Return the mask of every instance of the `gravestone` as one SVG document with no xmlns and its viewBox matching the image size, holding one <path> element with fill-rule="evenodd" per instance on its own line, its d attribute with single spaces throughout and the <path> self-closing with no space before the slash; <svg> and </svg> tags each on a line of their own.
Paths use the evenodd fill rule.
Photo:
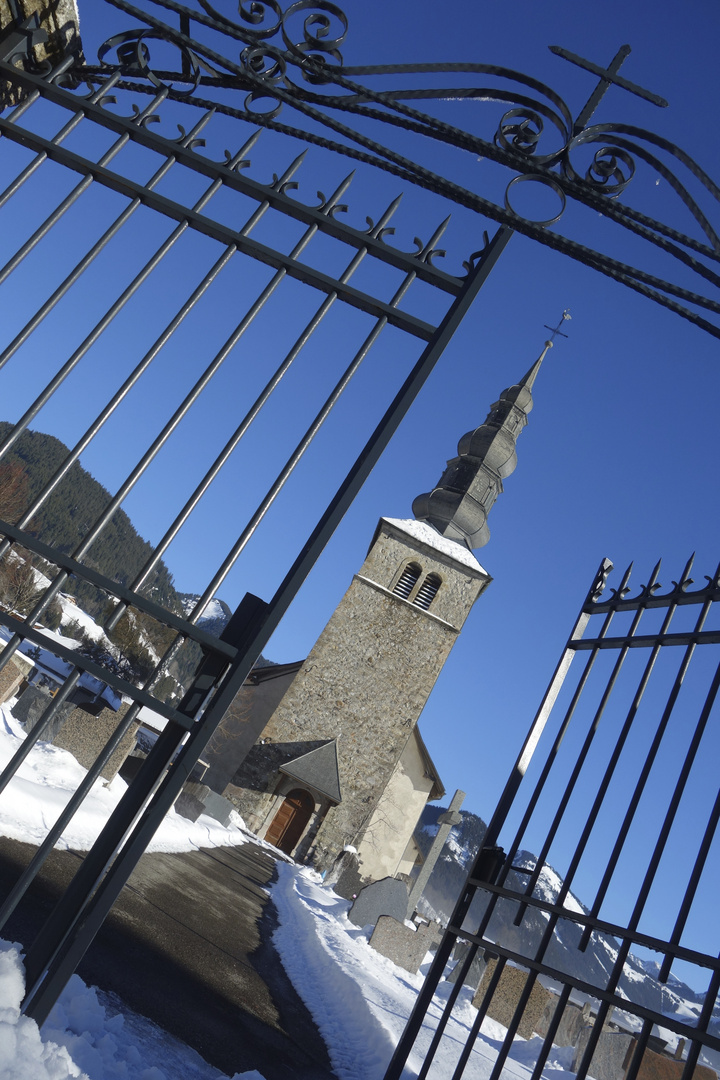
<svg viewBox="0 0 720 1080">
<path fill-rule="evenodd" d="M 103 708 L 96 716 L 82 705 L 73 708 L 58 733 L 52 740 L 55 745 L 69 751 L 84 768 L 90 769 L 129 708 L 129 703 L 123 703 L 117 712 L 109 708 Z M 131 725 L 101 771 L 101 775 L 108 783 L 116 776 L 121 766 L 135 745 L 135 734 L 139 726 L 139 721 L 135 721 Z"/>
<path fill-rule="evenodd" d="M 364 886 L 364 882 L 359 870 L 359 860 L 356 850 L 344 849 L 336 858 L 334 863 L 323 879 L 325 885 L 333 889 L 336 894 L 347 900 L 355 900 Z"/>
<path fill-rule="evenodd" d="M 441 853 L 451 828 L 463 821 L 459 811 L 465 797 L 465 793 L 457 789 L 448 810 L 438 818 L 439 828 L 417 878 L 409 894 L 407 905 L 406 917 L 411 918 L 414 913 L 434 867 Z"/>
<path fill-rule="evenodd" d="M 402 924 L 405 918 L 408 894 L 406 885 L 398 879 L 387 877 L 370 884 L 361 889 L 348 914 L 348 919 L 358 926 L 376 925 L 380 916 L 389 916 Z"/>
<path fill-rule="evenodd" d="M 636 1037 L 629 1033 L 602 1031 L 595 1048 L 588 1073 L 596 1080 L 623 1080 L 631 1063 L 637 1042 Z M 681 1080 L 685 1068 L 686 1062 L 658 1053 L 646 1048 L 637 1075 L 637 1080 Z M 571 1068 L 573 1072 L 578 1070 L 593 1027 L 587 1024 L 583 1029 L 578 1043 Z M 692 1075 L 693 1080 L 717 1080 L 717 1075 L 714 1070 L 706 1066 L 696 1065 Z"/>
<path fill-rule="evenodd" d="M 15 653 L 0 672 L 0 704 L 4 703 L 15 694 L 23 680 L 33 668 L 32 662 L 19 653 Z"/>
<path fill-rule="evenodd" d="M 581 1007 L 568 1002 L 565 1007 L 553 1040 L 554 1044 L 561 1047 L 577 1045 L 583 1029 L 588 1022 L 590 1016 L 591 1006 L 587 1003 Z M 554 997 L 548 1003 L 544 1012 L 535 1029 L 536 1033 L 544 1038 L 547 1033 L 558 1003 L 558 999 Z"/>
<path fill-rule="evenodd" d="M 187 819 L 194 822 L 203 814 L 210 816 L 225 827 L 229 824 L 234 807 L 231 802 L 210 789 L 208 785 L 190 780 L 184 786 L 174 804 L 176 812 Z"/>
<path fill-rule="evenodd" d="M 12 710 L 13 716 L 23 724 L 26 732 L 32 731 L 39 721 L 44 712 L 52 702 L 53 698 L 48 692 L 34 685 L 29 685 L 18 699 Z M 59 706 L 58 710 L 43 734 L 43 741 L 51 742 L 55 740 L 68 717 L 76 707 L 73 703 L 66 702 Z"/>
<path fill-rule="evenodd" d="M 486 967 L 485 952 L 479 948 L 472 961 L 469 969 L 463 980 L 463 985 L 469 987 L 473 990 L 477 990 Z M 458 961 L 446 980 L 454 984 L 458 979 L 465 960 L 471 947 L 470 943 L 457 941 L 453 951 L 453 959 Z"/>
<path fill-rule="evenodd" d="M 422 923 L 414 930 L 393 918 L 382 914 L 378 919 L 369 943 L 375 950 L 388 958 L 395 964 L 413 974 L 417 972 L 426 954 L 439 940 L 439 934 L 436 925 Z"/>
<path fill-rule="evenodd" d="M 506 1027 L 510 1026 L 529 974 L 526 970 L 505 963 L 498 985 L 487 1009 L 487 1016 Z M 537 980 L 534 984 L 524 1010 L 516 1033 L 526 1040 L 531 1038 L 551 998 L 550 994 Z M 480 1007 L 496 968 L 497 959 L 492 959 L 488 963 L 472 1003 L 476 1009 Z M 605 1080 L 594 1075 L 595 1080 Z"/>
</svg>

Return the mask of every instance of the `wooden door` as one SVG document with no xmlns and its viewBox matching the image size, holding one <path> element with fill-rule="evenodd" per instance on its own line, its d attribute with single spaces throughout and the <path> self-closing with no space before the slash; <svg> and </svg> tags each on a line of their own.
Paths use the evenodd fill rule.
<svg viewBox="0 0 720 1080">
<path fill-rule="evenodd" d="M 294 789 L 286 796 L 271 823 L 265 836 L 265 840 L 287 854 L 291 854 L 299 841 L 306 827 L 314 808 L 314 799 L 308 792 L 301 789 Z"/>
</svg>

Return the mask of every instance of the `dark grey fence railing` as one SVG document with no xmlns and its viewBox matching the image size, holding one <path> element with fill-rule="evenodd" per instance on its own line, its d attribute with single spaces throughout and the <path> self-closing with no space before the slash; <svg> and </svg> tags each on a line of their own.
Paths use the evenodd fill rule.
<svg viewBox="0 0 720 1080">
<path fill-rule="evenodd" d="M 566 1012 L 588 1002 L 590 1030 L 573 1066 L 579 1080 L 610 1067 L 593 1057 L 614 1010 L 622 1030 L 634 1034 L 623 1076 L 656 1075 L 657 1066 L 645 1061 L 658 1026 L 686 1043 L 674 1066 L 679 1080 L 690 1080 L 704 1052 L 717 1070 L 720 1035 L 717 1019 L 720 984 L 720 937 L 713 914 L 717 882 L 716 835 L 720 811 L 716 762 L 719 740 L 720 642 L 720 566 L 700 589 L 691 589 L 691 560 L 668 592 L 661 591 L 658 564 L 636 596 L 629 596 L 630 568 L 608 600 L 603 592 L 612 563 L 602 562 L 493 817 L 407 1027 L 385 1077 L 400 1078 L 458 938 L 470 945 L 441 1013 L 418 1077 L 441 1075 L 432 1067 L 472 963 L 480 949 L 498 961 L 491 975 L 481 984 L 475 1019 L 464 1046 L 458 1048 L 453 1080 L 464 1075 L 485 1016 L 492 1016 L 506 966 L 524 971 L 490 1076 L 499 1080 L 537 983 L 552 987 L 554 1003 L 533 1069 L 532 1080 L 541 1077 Z M 696 995 L 696 1016 L 674 1010 L 668 982 L 674 964 Z M 586 961 L 597 942 L 605 964 Z"/>
</svg>

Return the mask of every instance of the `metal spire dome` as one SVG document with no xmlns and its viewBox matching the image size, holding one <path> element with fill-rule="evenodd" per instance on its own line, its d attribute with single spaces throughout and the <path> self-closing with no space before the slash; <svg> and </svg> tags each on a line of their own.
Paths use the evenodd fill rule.
<svg viewBox="0 0 720 1080">
<path fill-rule="evenodd" d="M 458 445 L 458 456 L 450 460 L 438 484 L 432 491 L 420 495 L 413 501 L 412 510 L 416 519 L 430 524 L 444 537 L 463 543 L 470 549 L 484 546 L 491 536 L 486 519 L 497 497 L 503 490 L 503 480 L 513 472 L 517 464 L 516 441 L 533 406 L 532 388 L 541 365 L 564 321 L 571 317 L 566 310 L 537 360 L 521 380 L 503 391 L 482 425 L 461 438 Z"/>
</svg>

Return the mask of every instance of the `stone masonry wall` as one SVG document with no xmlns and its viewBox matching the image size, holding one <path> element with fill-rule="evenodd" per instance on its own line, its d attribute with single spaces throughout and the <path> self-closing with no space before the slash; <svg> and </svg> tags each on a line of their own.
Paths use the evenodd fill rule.
<svg viewBox="0 0 720 1080">
<path fill-rule="evenodd" d="M 471 606 L 488 579 L 482 568 L 457 562 L 384 522 L 365 562 L 263 732 L 262 739 L 238 771 L 228 791 L 248 823 L 262 819 L 269 808 L 277 778 L 278 747 L 282 747 L 285 762 L 300 755 L 315 740 L 336 739 L 342 802 L 328 811 L 315 839 L 315 865 L 326 870 L 345 845 L 358 843 L 387 784 Z M 427 612 L 389 592 L 401 569 L 409 560 L 420 563 L 424 573 L 439 573 L 444 584 Z"/>
</svg>

